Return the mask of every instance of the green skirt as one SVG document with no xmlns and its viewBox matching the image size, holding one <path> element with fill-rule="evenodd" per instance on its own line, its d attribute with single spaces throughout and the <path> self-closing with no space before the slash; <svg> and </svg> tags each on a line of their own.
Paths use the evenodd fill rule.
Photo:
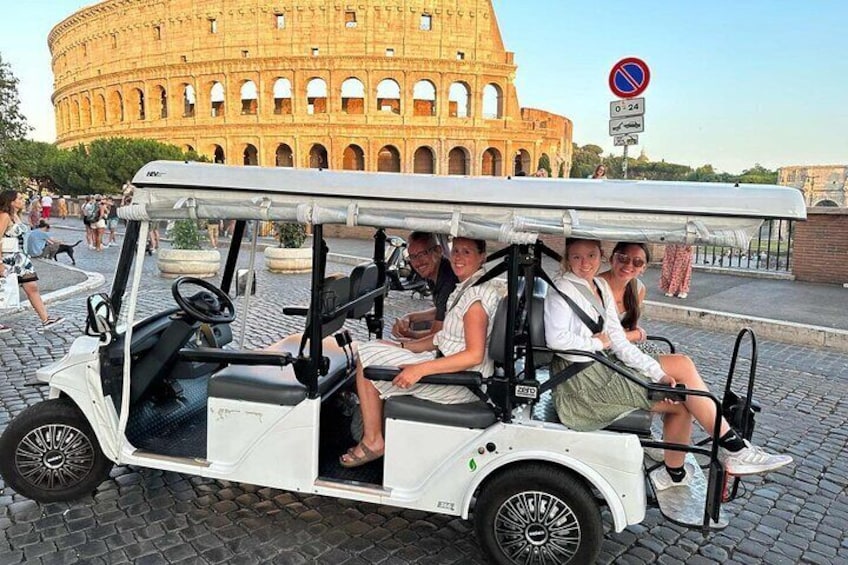
<svg viewBox="0 0 848 565">
<path fill-rule="evenodd" d="M 558 386 L 553 391 L 553 397 L 559 420 L 572 429 L 579 431 L 592 431 L 600 429 L 635 410 L 650 410 L 654 403 L 647 398 L 647 390 L 600 363 L 594 362 L 588 367 Z M 551 365 L 551 374 L 557 374 L 571 363 L 556 355 Z M 618 365 L 625 366 L 612 354 L 609 358 Z"/>
</svg>

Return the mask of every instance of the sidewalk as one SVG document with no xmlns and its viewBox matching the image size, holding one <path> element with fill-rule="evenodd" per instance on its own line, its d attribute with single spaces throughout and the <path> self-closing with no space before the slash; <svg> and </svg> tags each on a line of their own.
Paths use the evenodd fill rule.
<svg viewBox="0 0 848 565">
<path fill-rule="evenodd" d="M 697 270 L 693 273 L 691 290 L 687 299 L 667 298 L 658 289 L 659 268 L 649 268 L 643 278 L 647 288 L 646 315 L 649 318 L 735 332 L 745 326 L 751 327 L 762 338 L 802 345 L 833 348 L 842 351 L 848 351 L 848 289 L 839 286 L 747 276 L 743 273 L 713 272 Z M 373 240 L 339 239 L 327 239 L 331 260 L 354 265 L 373 257 Z M 70 219 L 52 224 L 58 230 L 83 231 L 81 223 Z M 260 248 L 272 243 L 272 239 L 260 237 Z M 545 266 L 550 274 L 554 274 L 557 266 L 550 264 Z M 54 285 L 52 275 L 39 285 Z M 68 286 L 56 276 L 56 286 Z M 123 236 L 119 230 L 119 241 Z"/>
</svg>

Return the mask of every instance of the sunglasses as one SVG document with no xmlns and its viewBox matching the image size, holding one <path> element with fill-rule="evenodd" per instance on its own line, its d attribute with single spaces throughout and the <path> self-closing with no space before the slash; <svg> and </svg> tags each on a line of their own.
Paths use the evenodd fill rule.
<svg viewBox="0 0 848 565">
<path fill-rule="evenodd" d="M 438 246 L 433 246 L 423 251 L 413 254 L 409 254 L 408 259 L 412 262 L 414 262 L 424 258 L 432 252 L 436 250 Z"/>
<path fill-rule="evenodd" d="M 623 265 L 628 265 L 632 264 L 635 268 L 642 268 L 645 264 L 645 260 L 639 257 L 632 257 L 632 259 L 629 255 L 622 253 L 615 253 L 615 260 L 619 263 Z"/>
</svg>

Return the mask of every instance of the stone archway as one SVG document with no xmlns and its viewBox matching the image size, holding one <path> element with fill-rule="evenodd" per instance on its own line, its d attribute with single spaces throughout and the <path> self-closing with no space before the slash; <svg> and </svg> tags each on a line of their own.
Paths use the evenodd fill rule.
<svg viewBox="0 0 848 565">
<path fill-rule="evenodd" d="M 251 144 L 247 144 L 244 149 L 243 154 L 243 164 L 246 166 L 259 166 L 258 157 L 258 151 L 256 147 Z"/>
<path fill-rule="evenodd" d="M 469 167 L 469 155 L 467 150 L 462 147 L 455 147 L 449 152 L 448 159 L 448 175 L 454 175 L 465 176 L 470 174 Z"/>
<path fill-rule="evenodd" d="M 354 143 L 345 148 L 343 155 L 343 170 L 354 170 L 361 171 L 365 170 L 365 158 L 363 149 Z"/>
<path fill-rule="evenodd" d="M 489 148 L 482 154 L 482 167 L 481 174 L 484 176 L 502 176 L 502 160 L 500 152 L 494 148 Z"/>
<path fill-rule="evenodd" d="M 435 174 L 435 158 L 433 150 L 426 146 L 421 146 L 415 152 L 413 162 L 413 172 L 419 174 Z"/>
<path fill-rule="evenodd" d="M 290 146 L 286 144 L 279 144 L 275 153 L 275 166 L 280 167 L 293 167 L 294 165 L 293 152 Z"/>
<path fill-rule="evenodd" d="M 315 143 L 311 148 L 309 154 L 309 168 L 325 169 L 329 168 L 328 153 L 326 148 L 323 145 Z"/>
<path fill-rule="evenodd" d="M 400 153 L 394 146 L 388 145 L 380 149 L 378 153 L 378 171 L 383 172 L 401 172 Z"/>
</svg>

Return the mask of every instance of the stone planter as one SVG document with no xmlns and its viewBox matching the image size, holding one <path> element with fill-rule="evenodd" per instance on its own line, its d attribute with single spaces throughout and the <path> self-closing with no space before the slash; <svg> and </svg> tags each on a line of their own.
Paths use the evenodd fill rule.
<svg viewBox="0 0 848 565">
<path fill-rule="evenodd" d="M 285 248 L 269 246 L 265 248 L 264 252 L 266 268 L 273 273 L 302 273 L 311 271 L 312 263 L 312 248 Z"/>
<path fill-rule="evenodd" d="M 207 278 L 215 276 L 219 271 L 221 259 L 219 251 L 215 250 L 160 249 L 157 253 L 157 263 L 161 276 L 167 278 L 177 278 L 183 276 L 190 276 L 200 278 Z"/>
</svg>

